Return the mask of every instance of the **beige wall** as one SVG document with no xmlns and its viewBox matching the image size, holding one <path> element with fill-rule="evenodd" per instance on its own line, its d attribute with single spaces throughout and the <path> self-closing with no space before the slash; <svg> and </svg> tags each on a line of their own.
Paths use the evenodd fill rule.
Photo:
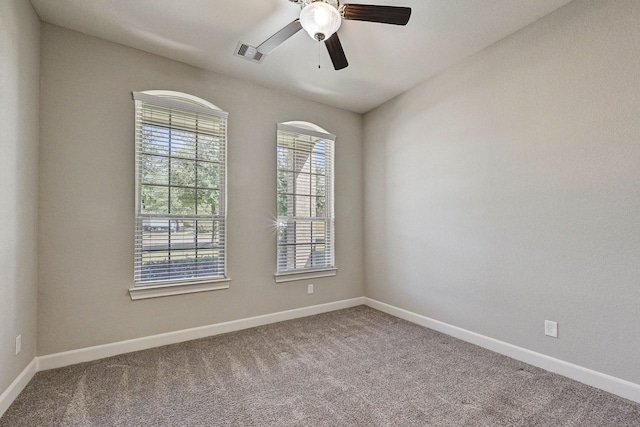
<svg viewBox="0 0 640 427">
<path fill-rule="evenodd" d="M 578 0 L 371 112 L 364 118 L 365 210 L 365 272 L 367 296 L 459 327 L 640 384 L 640 177 L 640 2 L 633 0 Z M 559 321 L 559 340 L 543 335 L 545 319 Z"/>
<path fill-rule="evenodd" d="M 38 354 L 42 355 L 355 297 L 363 296 L 362 223 L 363 188 L 362 179 L 362 116 L 278 92 L 44 23 L 42 33 L 40 238 Z M 151 89 L 175 90 L 201 97 L 229 112 L 228 142 L 228 255 L 231 289 L 131 302 L 127 290 L 133 284 L 134 140 L 132 92 Z M 337 277 L 275 285 L 276 253 L 275 215 L 276 201 L 276 123 L 293 120 L 311 121 L 336 135 L 336 179 Z M 306 283 L 315 283 L 315 293 L 308 296 Z"/>
<path fill-rule="evenodd" d="M 37 202 L 38 180 L 38 101 L 40 23 L 27 0 L 2 0 L 0 4 L 0 223 L 1 227 L 0 248 L 0 395 L 31 361 L 36 353 L 37 277 Z M 15 340 L 18 335 L 22 335 L 22 352 L 15 356 Z"/>
</svg>

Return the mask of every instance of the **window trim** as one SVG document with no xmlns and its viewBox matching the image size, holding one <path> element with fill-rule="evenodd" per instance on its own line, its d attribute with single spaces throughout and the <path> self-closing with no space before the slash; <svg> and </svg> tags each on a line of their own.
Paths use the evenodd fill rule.
<svg viewBox="0 0 640 427">
<path fill-rule="evenodd" d="M 329 268 L 325 268 L 311 269 L 292 271 L 282 272 L 274 274 L 274 279 L 276 283 L 282 283 L 294 281 L 314 279 L 318 278 L 331 277 L 336 276 L 338 270 L 337 267 L 333 267 Z"/>
<path fill-rule="evenodd" d="M 331 199 L 329 216 L 325 219 L 331 223 L 332 245 L 332 265 L 319 267 L 282 271 L 278 271 L 278 257 L 276 251 L 276 271 L 274 274 L 274 279 L 276 283 L 280 283 L 336 276 L 338 269 L 336 264 L 335 243 L 335 170 L 335 144 L 336 136 L 328 132 L 317 125 L 309 122 L 301 121 L 290 121 L 277 124 L 276 143 L 278 147 L 279 136 L 279 132 L 298 133 L 330 141 L 332 146 L 331 167 L 331 176 L 330 195 Z M 278 215 L 276 211 L 276 225 L 278 221 Z M 275 194 L 279 194 L 277 188 Z"/>
<path fill-rule="evenodd" d="M 135 286 L 129 289 L 129 293 L 132 300 L 146 299 L 167 296 L 218 290 L 229 289 L 230 278 L 223 279 L 213 279 L 205 281 L 191 282 L 170 283 L 161 285 L 141 285 Z"/>
<path fill-rule="evenodd" d="M 133 101 L 139 101 L 156 106 L 221 118 L 225 120 L 224 145 L 224 185 L 219 188 L 223 191 L 222 203 L 225 209 L 221 216 L 224 222 L 223 269 L 223 277 L 210 277 L 160 280 L 136 283 L 134 277 L 134 285 L 128 291 L 132 300 L 144 299 L 224 289 L 228 289 L 231 280 L 228 275 L 227 248 L 227 152 L 228 134 L 226 128 L 226 121 L 229 114 L 206 100 L 185 93 L 163 90 L 151 90 L 140 92 L 132 92 Z M 138 221 L 140 198 L 139 166 L 137 158 L 138 154 L 138 142 L 136 133 L 136 187 L 135 220 Z M 136 124 L 138 119 L 136 106 Z"/>
</svg>

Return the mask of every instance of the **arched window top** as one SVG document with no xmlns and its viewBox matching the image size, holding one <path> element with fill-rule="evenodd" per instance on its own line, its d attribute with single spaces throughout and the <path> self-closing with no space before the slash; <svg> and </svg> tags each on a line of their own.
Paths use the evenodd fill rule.
<svg viewBox="0 0 640 427">
<path fill-rule="evenodd" d="M 201 98 L 188 94 L 179 92 L 164 90 L 148 90 L 141 92 L 133 92 L 133 96 L 134 100 L 143 102 L 160 107 L 170 108 L 188 111 L 194 113 L 205 114 L 224 118 L 228 118 L 228 113 L 222 110 L 215 105 Z"/>
<path fill-rule="evenodd" d="M 301 128 L 329 134 L 329 132 L 324 129 L 316 124 L 304 121 L 290 121 L 286 122 L 281 123 L 283 124 L 293 126 Z"/>
<path fill-rule="evenodd" d="M 140 92 L 142 93 L 158 97 L 191 104 L 206 108 L 210 108 L 215 110 L 222 111 L 220 108 L 210 102 L 196 96 L 180 92 L 175 91 L 163 90 L 149 90 Z"/>
<path fill-rule="evenodd" d="M 278 130 L 287 130 L 287 128 L 301 130 L 306 131 L 303 133 L 313 136 L 324 139 L 335 141 L 336 137 L 332 134 L 321 127 L 313 123 L 304 121 L 286 121 L 278 124 Z"/>
</svg>

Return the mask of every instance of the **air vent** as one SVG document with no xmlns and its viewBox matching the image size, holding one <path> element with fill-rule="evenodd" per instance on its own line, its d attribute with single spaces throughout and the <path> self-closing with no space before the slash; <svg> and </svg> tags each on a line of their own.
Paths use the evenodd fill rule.
<svg viewBox="0 0 640 427">
<path fill-rule="evenodd" d="M 240 42 L 237 46 L 234 55 L 241 57 L 250 61 L 260 63 L 264 59 L 264 55 L 262 53 L 258 52 L 256 48 L 252 46 Z"/>
</svg>

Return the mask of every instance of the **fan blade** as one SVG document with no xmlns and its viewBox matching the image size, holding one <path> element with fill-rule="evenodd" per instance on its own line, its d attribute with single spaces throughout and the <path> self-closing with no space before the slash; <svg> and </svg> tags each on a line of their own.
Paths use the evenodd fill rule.
<svg viewBox="0 0 640 427">
<path fill-rule="evenodd" d="M 340 70 L 345 68 L 348 66 L 348 62 L 340 41 L 336 32 L 331 37 L 324 42 L 332 61 L 335 70 Z"/>
<path fill-rule="evenodd" d="M 398 25 L 406 25 L 408 22 L 411 15 L 411 8 L 405 7 L 375 5 L 355 4 L 344 4 L 341 9 L 343 18 L 350 20 L 356 20 L 374 22 Z"/>
<path fill-rule="evenodd" d="M 302 26 L 298 18 L 296 20 L 287 25 L 259 45 L 256 49 L 260 54 L 266 55 L 270 53 L 282 43 L 302 29 Z"/>
</svg>

